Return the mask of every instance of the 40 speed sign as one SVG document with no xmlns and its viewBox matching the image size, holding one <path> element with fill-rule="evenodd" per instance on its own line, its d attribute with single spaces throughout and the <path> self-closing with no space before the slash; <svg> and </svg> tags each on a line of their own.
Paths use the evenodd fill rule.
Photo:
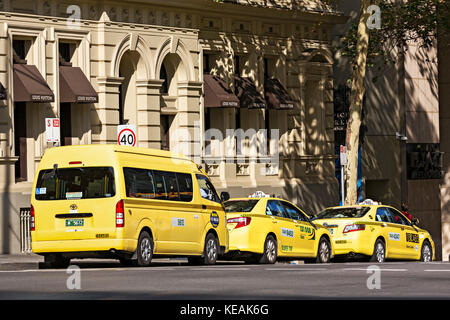
<svg viewBox="0 0 450 320">
<path fill-rule="evenodd" d="M 119 125 L 117 128 L 117 140 L 119 145 L 128 146 L 135 146 L 136 144 L 136 126 L 134 125 Z"/>
</svg>

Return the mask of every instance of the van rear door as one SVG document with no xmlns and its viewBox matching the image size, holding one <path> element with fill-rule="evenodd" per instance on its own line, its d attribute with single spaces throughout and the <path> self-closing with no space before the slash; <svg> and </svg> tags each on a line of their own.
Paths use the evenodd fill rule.
<svg viewBox="0 0 450 320">
<path fill-rule="evenodd" d="M 35 214 L 35 241 L 70 240 L 104 238 L 115 237 L 116 223 L 115 218 L 116 202 L 112 199 L 116 194 L 114 171 L 112 167 L 78 167 L 74 168 L 49 169 L 40 171 L 37 180 L 33 202 Z"/>
</svg>

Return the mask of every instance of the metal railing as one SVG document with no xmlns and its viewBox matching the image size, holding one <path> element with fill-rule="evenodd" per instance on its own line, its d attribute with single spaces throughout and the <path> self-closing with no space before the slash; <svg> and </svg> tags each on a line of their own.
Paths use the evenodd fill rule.
<svg viewBox="0 0 450 320">
<path fill-rule="evenodd" d="M 31 215 L 30 208 L 28 207 L 26 208 L 20 208 L 20 248 L 22 253 L 30 253 L 32 252 L 31 247 L 31 224 L 30 226 Z"/>
</svg>

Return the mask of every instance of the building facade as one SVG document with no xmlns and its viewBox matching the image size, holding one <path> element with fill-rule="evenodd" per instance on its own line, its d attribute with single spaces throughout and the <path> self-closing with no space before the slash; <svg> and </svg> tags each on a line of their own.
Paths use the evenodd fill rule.
<svg viewBox="0 0 450 320">
<path fill-rule="evenodd" d="M 58 118 L 60 123 L 60 145 L 117 143 L 117 125 L 134 124 L 137 132 L 137 147 L 168 149 L 186 154 L 205 167 L 219 191 L 227 189 L 232 196 L 246 196 L 258 190 L 288 198 L 307 210 L 314 210 L 337 203 L 337 182 L 334 176 L 333 125 L 333 62 L 331 50 L 331 27 L 346 20 L 341 14 L 317 1 L 250 1 L 218 2 L 207 0 L 175 1 L 99 1 L 7 0 L 0 3 L 0 108 L 0 253 L 19 253 L 20 207 L 29 207 L 32 185 L 38 164 L 44 152 L 55 145 L 47 142 L 45 118 Z M 241 139 L 237 138 L 239 129 L 243 129 Z M 219 100 L 225 90 L 225 101 Z"/>
</svg>

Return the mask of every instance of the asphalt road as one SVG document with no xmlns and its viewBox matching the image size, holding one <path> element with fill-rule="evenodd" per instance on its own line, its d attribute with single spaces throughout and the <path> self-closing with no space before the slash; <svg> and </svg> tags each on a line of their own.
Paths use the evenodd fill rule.
<svg viewBox="0 0 450 320">
<path fill-rule="evenodd" d="M 298 264 L 278 263 L 274 265 L 250 265 L 238 263 L 220 263 L 214 266 L 192 266 L 180 261 L 155 261 L 150 268 L 123 268 L 117 262 L 89 263 L 80 260 L 73 260 L 72 264 L 80 268 L 69 274 L 66 269 L 4 270 L 0 271 L 0 299 L 88 299 L 142 299 L 237 300 L 254 300 L 323 299 L 362 299 L 408 299 L 427 298 L 450 299 L 450 263 L 440 262 L 425 263 L 415 262 L 388 262 L 381 264 L 360 263 Z"/>
</svg>

